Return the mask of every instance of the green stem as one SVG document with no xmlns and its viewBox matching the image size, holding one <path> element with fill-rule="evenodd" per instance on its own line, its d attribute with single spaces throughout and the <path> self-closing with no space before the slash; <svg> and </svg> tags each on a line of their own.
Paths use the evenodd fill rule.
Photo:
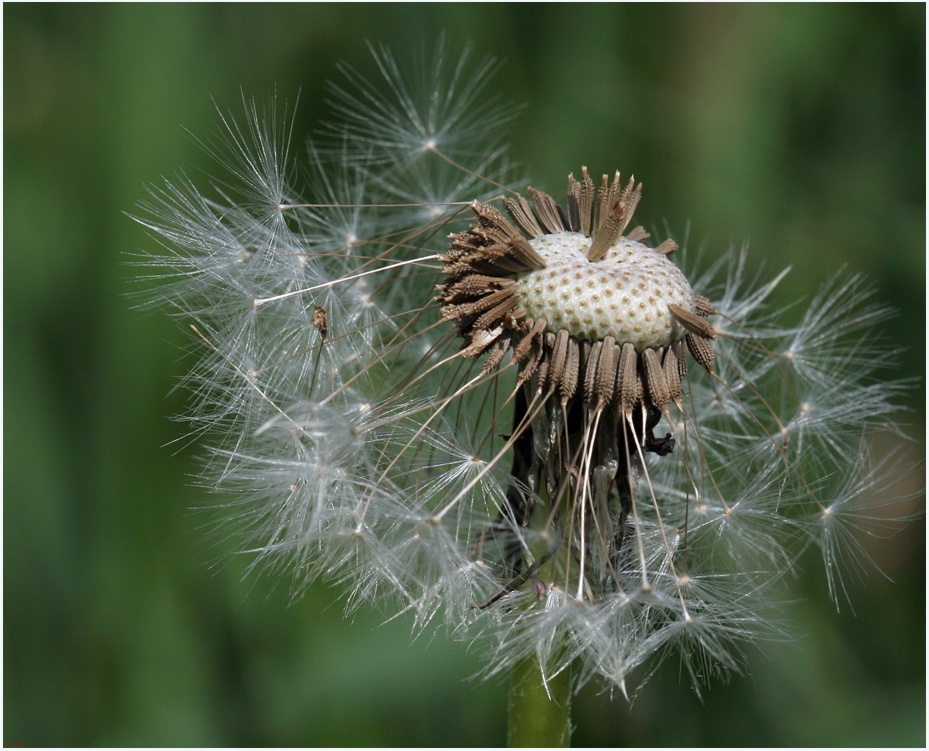
<svg viewBox="0 0 929 751">
<path fill-rule="evenodd" d="M 571 692 L 570 667 L 544 684 L 538 660 L 534 654 L 525 658 L 514 666 L 509 698 L 508 735 L 508 747 L 570 747 L 570 706 Z"/>
</svg>

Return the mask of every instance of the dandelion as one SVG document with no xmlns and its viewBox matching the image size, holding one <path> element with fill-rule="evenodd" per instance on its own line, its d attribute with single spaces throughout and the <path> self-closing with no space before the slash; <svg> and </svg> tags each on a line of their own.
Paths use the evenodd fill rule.
<svg viewBox="0 0 929 751">
<path fill-rule="evenodd" d="M 867 504 L 885 476 L 896 472 L 893 458 L 871 460 L 867 430 L 890 428 L 901 385 L 879 377 L 888 355 L 872 333 L 889 312 L 873 304 L 863 279 L 837 275 L 810 304 L 797 325 L 785 325 L 768 300 L 784 274 L 763 283 L 749 276 L 745 253 L 733 253 L 700 274 L 676 264 L 678 245 L 633 224 L 643 185 L 616 173 L 596 180 L 586 167 L 569 175 L 564 202 L 515 178 L 498 135 L 514 109 L 488 103 L 484 89 L 493 63 L 449 62 L 440 44 L 431 64 L 419 63 L 412 79 L 386 49 L 372 50 L 382 79 L 371 83 L 346 67 L 346 83 L 333 88 L 335 117 L 307 151 L 307 199 L 297 194 L 287 116 L 247 100 L 244 126 L 224 116 L 222 137 L 208 148 L 231 175 L 208 197 L 184 177 L 155 189 L 139 220 L 162 238 L 164 251 L 143 261 L 168 280 L 160 296 L 193 330 L 202 355 L 186 382 L 193 396 L 191 428 L 209 442 L 202 481 L 231 499 L 222 509 L 256 562 L 290 576 L 295 593 L 318 577 L 344 583 L 349 607 L 380 602 L 391 617 L 409 612 L 419 628 L 443 618 L 454 634 L 485 646 L 488 673 L 540 674 L 543 700 L 567 708 L 570 692 L 591 679 L 627 694 L 647 678 L 663 658 L 676 657 L 695 686 L 740 669 L 744 644 L 784 633 L 770 613 L 778 587 L 808 547 L 821 547 L 834 598 L 843 595 L 840 557 L 847 552 L 855 569 L 868 562 L 854 531 L 879 517 Z"/>
</svg>

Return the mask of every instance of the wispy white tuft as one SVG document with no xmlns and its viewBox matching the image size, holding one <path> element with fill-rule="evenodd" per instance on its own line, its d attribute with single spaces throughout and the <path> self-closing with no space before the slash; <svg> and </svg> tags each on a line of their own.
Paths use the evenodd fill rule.
<svg viewBox="0 0 929 751">
<path fill-rule="evenodd" d="M 450 233 L 467 229 L 471 201 L 497 202 L 516 182 L 500 133 L 515 111 L 489 93 L 493 62 L 451 57 L 441 41 L 431 55 L 402 62 L 382 47 L 371 48 L 378 75 L 369 81 L 348 66 L 332 89 L 333 115 L 322 136 L 297 149 L 287 106 L 244 100 L 244 117 L 220 114 L 220 134 L 206 145 L 220 169 L 213 184 L 198 185 L 183 175 L 154 187 L 138 218 L 159 244 L 142 262 L 157 285 L 154 299 L 191 328 L 201 357 L 184 381 L 191 394 L 190 429 L 205 440 L 203 483 L 222 495 L 223 524 L 236 531 L 255 563 L 288 577 L 296 594 L 318 577 L 342 583 L 349 608 L 377 602 L 392 616 L 410 613 L 418 628 L 443 618 L 455 635 L 484 645 L 491 675 L 535 654 L 548 680 L 573 665 L 577 684 L 595 678 L 626 694 L 652 673 L 662 658 L 673 657 L 695 686 L 740 669 L 744 644 L 785 633 L 774 609 L 783 577 L 794 575 L 801 552 L 821 548 L 833 598 L 845 598 L 843 571 L 859 574 L 871 566 L 859 533 L 889 534 L 900 526 L 893 489 L 902 459 L 872 457 L 871 431 L 894 428 L 902 385 L 886 377 L 891 358 L 875 329 L 888 318 L 862 279 L 838 272 L 804 310 L 777 310 L 770 296 L 790 275 L 755 276 L 745 252 L 732 252 L 707 268 L 683 270 L 717 311 L 714 373 L 691 365 L 682 397 L 655 430 L 675 437 L 672 454 L 645 456 L 622 557 L 608 554 L 608 493 L 595 487 L 581 495 L 577 524 L 589 525 L 583 548 L 562 537 L 553 517 L 569 513 L 556 491 L 513 474 L 518 365 L 508 353 L 487 373 L 482 358 L 464 357 L 455 324 L 442 318 L 436 292 Z M 536 436 L 529 454 L 542 455 L 566 418 L 550 405 L 531 406 Z M 548 520 L 523 515 L 523 507 L 549 508 Z"/>
</svg>

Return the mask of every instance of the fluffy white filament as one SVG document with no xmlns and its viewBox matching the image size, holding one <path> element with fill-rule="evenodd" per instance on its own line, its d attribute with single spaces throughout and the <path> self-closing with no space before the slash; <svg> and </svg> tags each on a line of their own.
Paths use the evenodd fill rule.
<svg viewBox="0 0 929 751">
<path fill-rule="evenodd" d="M 481 358 L 461 358 L 455 327 L 441 319 L 434 294 L 449 233 L 468 227 L 467 203 L 496 201 L 514 181 L 497 133 L 512 113 L 485 93 L 490 64 L 448 60 L 441 51 L 412 75 L 384 50 L 374 51 L 383 78 L 368 82 L 346 69 L 327 139 L 294 156 L 286 114 L 248 102 L 244 121 L 223 117 L 223 134 L 212 150 L 234 188 L 206 192 L 184 179 L 155 188 L 139 219 L 161 239 L 162 249 L 144 260 L 160 283 L 157 299 L 192 327 L 202 356 L 186 381 L 192 395 L 191 427 L 208 445 L 203 481 L 224 496 L 225 514 L 256 558 L 293 578 L 295 591 L 320 576 L 344 582 L 350 604 L 384 599 L 422 626 L 441 613 L 457 636 L 486 639 L 490 673 L 534 653 L 549 676 L 577 660 L 576 681 L 598 678 L 625 691 L 631 673 L 644 680 L 663 656 L 676 655 L 696 685 L 706 676 L 739 668 L 742 643 L 780 632 L 767 615 L 778 584 L 809 545 L 821 547 L 834 594 L 842 593 L 840 555 L 849 551 L 856 566 L 866 558 L 854 530 L 870 522 L 869 500 L 895 460 L 871 460 L 865 431 L 889 425 L 899 387 L 876 376 L 885 356 L 871 331 L 888 313 L 870 304 L 868 286 L 856 277 L 835 277 L 814 300 L 797 325 L 782 325 L 766 301 L 781 277 L 758 285 L 748 276 L 744 254 L 731 254 L 689 279 L 662 255 L 655 264 L 672 267 L 678 296 L 692 306 L 692 285 L 718 309 L 715 373 L 691 366 L 684 397 L 659 426 L 676 440 L 672 455 L 644 457 L 643 482 L 635 497 L 628 557 L 612 562 L 592 543 L 605 518 L 597 488 L 584 489 L 576 523 L 593 530 L 570 555 L 545 522 L 526 524 L 508 497 L 539 497 L 544 488 L 516 487 L 511 474 L 517 367 L 507 357 L 495 371 L 483 372 Z M 565 286 L 559 274 L 540 272 L 521 281 L 532 314 L 582 326 L 569 302 L 545 295 Z M 618 259 L 608 255 L 589 305 L 624 294 Z M 664 338 L 684 335 L 653 295 L 646 320 Z M 557 433 L 564 419 L 539 399 L 526 407 L 532 418 Z M 504 568 L 512 545 L 532 564 L 524 581 L 513 581 Z M 606 305 L 578 336 L 603 337 L 615 319 Z M 303 164 L 305 194 L 297 194 L 294 163 Z M 613 594 L 599 600 L 587 593 L 608 583 Z M 597 431 L 599 415 L 590 414 L 584 430 Z M 656 346 L 647 331 L 642 346 Z"/>
</svg>

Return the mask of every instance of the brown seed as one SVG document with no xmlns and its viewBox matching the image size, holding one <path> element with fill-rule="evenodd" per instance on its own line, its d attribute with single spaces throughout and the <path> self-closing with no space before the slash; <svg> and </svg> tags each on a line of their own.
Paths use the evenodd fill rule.
<svg viewBox="0 0 929 751">
<path fill-rule="evenodd" d="M 553 197 L 548 194 L 530 187 L 528 191 L 535 207 L 539 221 L 543 228 L 548 233 L 554 233 L 569 230 L 568 222 L 565 222 L 562 210 Z"/>
<path fill-rule="evenodd" d="M 621 351 L 612 336 L 607 336 L 603 341 L 598 368 L 596 390 L 599 406 L 601 407 L 611 402 L 615 395 L 616 379 L 616 373 Z"/>
<path fill-rule="evenodd" d="M 682 393 L 682 383 L 679 364 L 676 352 L 677 347 L 673 345 L 667 348 L 662 365 L 666 382 L 668 387 L 669 397 L 672 402 L 679 403 Z"/>
<path fill-rule="evenodd" d="M 678 249 L 678 244 L 672 239 L 668 238 L 658 245 L 655 249 L 656 252 L 665 255 L 669 255 Z"/>
<path fill-rule="evenodd" d="M 490 351 L 486 360 L 481 370 L 481 374 L 485 375 L 496 369 L 502 361 L 506 353 L 510 346 L 511 341 L 510 337 L 505 337 L 500 339 L 495 343 Z"/>
<path fill-rule="evenodd" d="M 640 399 L 640 384 L 637 372 L 638 358 L 634 346 L 627 341 L 622 347 L 617 375 L 618 390 L 622 412 L 629 416 Z"/>
<path fill-rule="evenodd" d="M 655 349 L 644 349 L 642 355 L 644 367 L 645 380 L 650 400 L 653 405 L 663 412 L 667 411 L 668 402 L 670 398 L 670 391 L 665 376 L 661 360 L 662 354 L 661 348 Z"/>
<path fill-rule="evenodd" d="M 706 297 L 699 295 L 695 295 L 695 311 L 698 315 L 705 316 L 717 314 L 717 312 Z"/>
<path fill-rule="evenodd" d="M 686 310 L 680 306 L 673 303 L 668 303 L 668 309 L 675 318 L 690 332 L 705 339 L 715 339 L 717 335 L 715 329 L 707 319 Z"/>
<path fill-rule="evenodd" d="M 577 341 L 571 337 L 567 338 L 567 353 L 564 370 L 559 386 L 563 404 L 569 402 L 576 392 L 579 377 L 580 359 L 579 347 Z"/>
<path fill-rule="evenodd" d="M 329 326 L 328 313 L 325 307 L 315 305 L 311 321 L 312 325 L 318 330 L 322 339 L 325 340 L 328 335 L 328 328 Z"/>
<path fill-rule="evenodd" d="M 705 339 L 692 333 L 688 333 L 685 338 L 688 348 L 695 360 L 709 372 L 713 374 L 713 366 L 715 358 L 714 352 L 710 343 Z"/>
<path fill-rule="evenodd" d="M 567 363 L 569 334 L 566 329 L 561 329 L 556 336 L 552 349 L 551 359 L 552 363 L 550 371 L 550 377 L 552 381 L 552 388 L 558 387 L 563 379 Z"/>
<path fill-rule="evenodd" d="M 586 358 L 586 365 L 584 383 L 584 401 L 589 406 L 596 406 L 597 400 L 596 390 L 600 354 L 602 347 L 602 342 L 598 341 L 593 344 Z"/>
<path fill-rule="evenodd" d="M 505 316 L 517 306 L 519 302 L 519 296 L 511 293 L 506 295 L 492 308 L 483 314 L 472 324 L 472 328 L 477 329 L 487 328 L 494 323 L 503 320 Z M 501 292 L 510 292 L 507 290 L 501 290 Z M 491 295 L 487 298 L 495 296 Z"/>
<path fill-rule="evenodd" d="M 516 363 L 520 362 L 525 358 L 533 344 L 536 343 L 541 350 L 541 343 L 535 341 L 540 338 L 547 325 L 547 320 L 543 317 L 533 323 L 530 330 L 520 341 L 514 350 L 513 358 Z"/>
<path fill-rule="evenodd" d="M 503 199 L 504 204 L 513 219 L 525 233 L 531 237 L 536 237 L 541 236 L 543 232 L 532 212 L 529 202 L 523 195 L 519 194 L 514 197 L 507 197 Z"/>
</svg>

